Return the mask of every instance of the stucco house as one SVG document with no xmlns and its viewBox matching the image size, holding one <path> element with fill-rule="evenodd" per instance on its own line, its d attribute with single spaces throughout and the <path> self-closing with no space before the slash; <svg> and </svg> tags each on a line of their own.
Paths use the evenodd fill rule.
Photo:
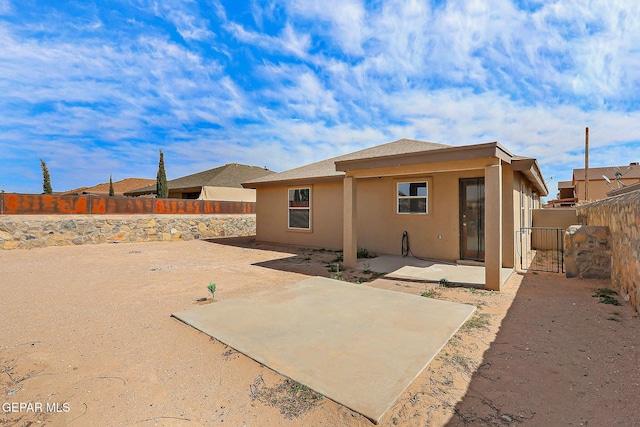
<svg viewBox="0 0 640 427">
<path fill-rule="evenodd" d="M 584 168 L 573 169 L 572 183 L 573 190 L 579 204 L 600 200 L 608 197 L 608 193 L 622 187 L 631 185 L 640 181 L 640 166 L 639 162 L 632 162 L 628 165 L 600 167 L 589 168 L 589 181 L 588 196 L 585 196 L 586 189 L 585 172 Z"/>
<path fill-rule="evenodd" d="M 275 173 L 265 167 L 253 166 L 235 163 L 231 163 L 222 166 L 167 181 L 169 191 L 168 198 L 228 201 L 255 202 L 255 190 L 246 189 L 241 186 L 243 182 Z M 155 184 L 133 190 L 124 193 L 125 196 L 134 197 L 156 195 L 156 185 Z"/>
<path fill-rule="evenodd" d="M 500 290 L 502 267 L 515 267 L 515 230 L 531 225 L 531 210 L 540 207 L 540 197 L 549 194 L 536 159 L 514 155 L 497 142 L 463 146 L 454 146 L 408 139 L 402 139 L 249 181 L 242 185 L 257 190 L 257 237 L 259 241 L 290 244 L 314 248 L 344 249 L 344 266 L 355 267 L 357 263 L 357 248 L 363 248 L 379 254 L 401 254 L 403 236 L 406 232 L 410 239 L 412 253 L 416 256 L 449 261 L 468 260 L 483 262 L 486 268 L 486 288 Z"/>
</svg>

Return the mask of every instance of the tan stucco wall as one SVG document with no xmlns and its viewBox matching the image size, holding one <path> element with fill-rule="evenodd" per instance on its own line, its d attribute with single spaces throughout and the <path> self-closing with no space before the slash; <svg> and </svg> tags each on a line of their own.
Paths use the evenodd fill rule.
<svg viewBox="0 0 640 427">
<path fill-rule="evenodd" d="M 550 230 L 534 230 L 531 235 L 531 244 L 534 249 L 549 250 L 562 250 L 564 243 L 564 231 L 572 225 L 578 224 L 578 220 L 577 213 L 575 208 L 554 208 L 552 209 L 534 209 L 532 212 L 532 221 L 533 227 L 540 228 L 547 228 Z M 554 230 L 559 228 L 563 230 Z"/>
<path fill-rule="evenodd" d="M 611 189 L 604 180 L 600 179 L 601 180 L 589 180 L 589 201 L 601 200 L 607 198 L 607 193 L 611 191 L 618 188 L 618 184 L 613 180 L 611 181 Z M 575 190 L 576 196 L 579 200 L 579 203 L 585 203 L 585 180 L 575 181 Z M 623 178 L 619 181 L 626 185 L 630 185 L 637 182 L 640 182 L 640 180 L 636 179 Z"/>
<path fill-rule="evenodd" d="M 555 208 L 551 209 L 535 209 L 533 212 L 533 227 L 549 227 L 562 228 L 566 230 L 569 226 L 574 225 L 579 223 L 576 208 Z"/>
<path fill-rule="evenodd" d="M 503 266 L 512 268 L 515 264 L 514 248 L 515 243 L 514 232 L 515 227 L 514 218 L 514 201 L 517 195 L 514 182 L 515 174 L 508 164 L 503 164 L 502 169 L 503 190 L 502 197 L 503 208 L 502 213 L 503 231 L 502 236 L 503 240 L 502 245 L 502 258 Z"/>
<path fill-rule="evenodd" d="M 256 215 L 257 219 L 256 228 L 256 236 L 259 241 L 281 243 L 311 248 L 342 249 L 342 181 L 337 182 L 323 183 L 285 187 L 262 187 L 257 190 Z M 306 231 L 288 229 L 288 188 L 311 187 L 311 231 Z"/>
<path fill-rule="evenodd" d="M 358 246 L 377 253 L 401 255 L 403 231 L 408 232 L 411 251 L 418 257 L 434 258 L 454 261 L 460 258 L 459 231 L 459 178 L 484 177 L 483 170 L 412 176 L 409 180 L 414 181 L 426 180 L 428 184 L 428 215 L 409 215 L 396 213 L 396 182 L 407 181 L 407 177 L 399 178 L 390 177 L 358 180 Z"/>
</svg>

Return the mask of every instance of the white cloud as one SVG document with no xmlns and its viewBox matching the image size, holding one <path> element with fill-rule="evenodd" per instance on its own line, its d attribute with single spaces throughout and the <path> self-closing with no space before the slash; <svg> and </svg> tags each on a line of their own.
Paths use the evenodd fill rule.
<svg viewBox="0 0 640 427">
<path fill-rule="evenodd" d="M 137 30 L 128 37 L 111 37 L 106 22 L 91 18 L 73 20 L 73 25 L 85 25 L 83 38 L 76 38 L 63 21 L 28 22 L 19 26 L 0 20 L 0 92 L 4 127 L 0 127 L 0 150 L 11 152 L 11 159 L 26 158 L 31 168 L 39 156 L 52 158 L 50 167 L 63 187 L 83 186 L 88 175 L 105 176 L 114 168 L 131 175 L 154 177 L 159 146 L 164 148 L 171 178 L 235 160 L 281 170 L 403 137 L 410 137 L 451 144 L 468 144 L 499 140 L 515 153 L 538 157 L 546 174 L 564 180 L 572 167 L 580 167 L 585 125 L 591 127 L 594 159 L 615 161 L 615 153 L 633 158 L 633 144 L 640 139 L 637 87 L 640 80 L 640 53 L 635 42 L 640 39 L 640 5 L 620 0 L 536 2 L 534 13 L 510 1 L 450 0 L 437 7 L 419 0 L 309 2 L 300 0 L 255 2 L 242 14 L 214 0 L 212 17 L 203 13 L 205 3 L 172 0 L 164 3 L 141 0 L 138 8 L 166 20 L 170 29 L 154 27 L 135 14 L 127 23 Z M 29 174 L 23 163 L 0 164 L 12 174 Z M 12 5 L 0 0 L 0 14 Z"/>
<path fill-rule="evenodd" d="M 0 15 L 10 15 L 12 12 L 12 6 L 10 0 L 0 0 Z"/>
</svg>

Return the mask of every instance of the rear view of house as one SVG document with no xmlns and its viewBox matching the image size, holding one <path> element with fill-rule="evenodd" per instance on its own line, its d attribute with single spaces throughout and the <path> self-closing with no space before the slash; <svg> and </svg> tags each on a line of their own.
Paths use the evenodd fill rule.
<svg viewBox="0 0 640 427">
<path fill-rule="evenodd" d="M 549 194 L 536 159 L 513 155 L 497 142 L 464 146 L 453 146 L 407 139 L 396 141 L 253 180 L 243 186 L 257 189 L 257 239 L 261 241 L 296 245 L 315 248 L 343 249 L 345 266 L 354 267 L 357 262 L 357 247 L 381 254 L 402 254 L 403 239 L 409 239 L 414 256 L 450 261 L 467 260 L 482 262 L 486 265 L 486 288 L 499 290 L 501 283 L 501 267 L 514 267 L 516 256 L 514 241 L 515 231 L 531 225 L 531 210 L 540 206 L 540 197 Z"/>
</svg>

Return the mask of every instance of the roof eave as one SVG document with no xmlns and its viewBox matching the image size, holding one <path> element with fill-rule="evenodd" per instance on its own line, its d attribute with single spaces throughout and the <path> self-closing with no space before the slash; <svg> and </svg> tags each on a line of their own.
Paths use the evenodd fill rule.
<svg viewBox="0 0 640 427">
<path fill-rule="evenodd" d="M 354 170 L 370 169 L 387 167 L 404 166 L 418 164 L 446 162 L 447 161 L 469 160 L 483 158 L 498 158 L 507 163 L 511 163 L 515 156 L 497 142 L 492 142 L 488 143 L 463 146 L 457 146 L 417 152 L 351 160 L 336 161 L 336 170 L 343 172 Z"/>
<path fill-rule="evenodd" d="M 512 164 L 513 171 L 520 172 L 528 178 L 531 183 L 535 186 L 540 193 L 541 196 L 547 196 L 549 193 L 548 187 L 544 181 L 539 165 L 536 159 L 530 158 L 522 159 L 514 160 Z"/>
<path fill-rule="evenodd" d="M 279 180 L 255 182 L 250 182 L 242 183 L 243 188 L 250 188 L 255 189 L 263 187 L 280 186 L 288 186 L 309 185 L 318 183 L 337 182 L 341 182 L 344 177 L 341 173 L 340 175 L 298 178 L 294 179 Z"/>
</svg>

